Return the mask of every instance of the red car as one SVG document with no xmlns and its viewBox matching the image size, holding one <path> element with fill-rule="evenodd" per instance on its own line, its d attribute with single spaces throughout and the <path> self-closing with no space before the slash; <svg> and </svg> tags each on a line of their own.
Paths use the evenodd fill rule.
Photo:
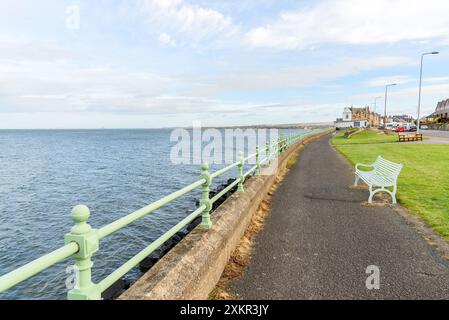
<svg viewBox="0 0 449 320">
<path fill-rule="evenodd" d="M 398 132 L 404 132 L 407 130 L 403 127 L 398 126 L 395 131 Z"/>
</svg>

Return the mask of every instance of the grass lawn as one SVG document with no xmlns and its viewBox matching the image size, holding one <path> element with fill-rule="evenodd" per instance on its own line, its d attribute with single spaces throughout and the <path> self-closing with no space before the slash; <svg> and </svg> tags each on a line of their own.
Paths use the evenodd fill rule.
<svg viewBox="0 0 449 320">
<path fill-rule="evenodd" d="M 333 140 L 333 144 L 337 145 L 356 144 L 362 144 L 381 143 L 394 142 L 398 142 L 398 138 L 397 134 L 385 135 L 382 131 L 374 130 L 365 130 L 361 132 L 354 135 L 349 138 L 346 138 L 343 136 L 345 132 L 340 132 L 335 136 Z"/>
<path fill-rule="evenodd" d="M 411 210 L 422 218 L 429 226 L 449 240 L 449 145 L 383 144 L 370 144 L 360 145 L 356 143 L 352 144 L 340 144 L 336 143 L 336 148 L 350 160 L 354 164 L 358 162 L 367 163 L 373 163 L 379 154 L 389 160 L 399 163 L 403 163 L 405 166 L 400 175 L 398 181 L 398 192 L 397 197 L 400 203 Z M 333 139 L 334 143 L 340 141 L 338 136 Z M 346 140 L 357 141 L 351 139 Z"/>
</svg>

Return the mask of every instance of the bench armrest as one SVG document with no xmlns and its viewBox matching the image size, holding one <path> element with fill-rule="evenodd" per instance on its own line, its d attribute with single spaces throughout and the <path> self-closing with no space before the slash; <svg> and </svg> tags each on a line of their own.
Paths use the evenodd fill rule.
<svg viewBox="0 0 449 320">
<path fill-rule="evenodd" d="M 361 167 L 372 167 L 370 168 L 375 167 L 371 164 L 357 163 L 355 167 L 356 170 L 360 169 L 358 168 Z"/>
</svg>

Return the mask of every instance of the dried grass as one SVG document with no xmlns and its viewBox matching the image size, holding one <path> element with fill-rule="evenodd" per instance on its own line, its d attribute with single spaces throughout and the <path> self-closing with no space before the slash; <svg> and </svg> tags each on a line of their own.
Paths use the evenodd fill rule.
<svg viewBox="0 0 449 320">
<path fill-rule="evenodd" d="M 209 295 L 209 299 L 218 300 L 235 300 L 236 298 L 228 289 L 230 282 L 243 274 L 244 270 L 250 263 L 254 237 L 265 227 L 265 221 L 271 210 L 271 199 L 273 195 L 278 188 L 291 167 L 296 163 L 299 153 L 304 149 L 305 145 L 310 143 L 320 138 L 322 135 L 306 139 L 290 157 L 285 168 L 278 172 L 273 184 L 256 211 L 251 220 L 239 244 L 232 254 L 229 261 L 224 270 L 221 277 L 214 290 Z"/>
</svg>

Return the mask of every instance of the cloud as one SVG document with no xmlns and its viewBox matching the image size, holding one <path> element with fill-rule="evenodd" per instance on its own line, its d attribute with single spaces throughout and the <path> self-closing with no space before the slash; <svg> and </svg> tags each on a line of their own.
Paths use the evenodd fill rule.
<svg viewBox="0 0 449 320">
<path fill-rule="evenodd" d="M 388 84 L 392 84 L 395 83 L 399 85 L 401 84 L 405 84 L 418 81 L 416 80 L 418 79 L 407 75 L 399 75 L 397 76 L 379 77 L 371 79 L 367 81 L 366 80 L 366 85 L 372 87 L 379 87 L 384 86 Z"/>
<path fill-rule="evenodd" d="M 173 47 L 176 46 L 176 40 L 172 38 L 169 34 L 165 33 L 161 33 L 159 36 L 159 40 L 162 44 Z"/>
<path fill-rule="evenodd" d="M 430 83 L 434 83 L 449 82 L 449 77 L 431 77 L 427 78 L 424 78 L 423 81 L 424 82 Z"/>
<path fill-rule="evenodd" d="M 162 95 L 178 83 L 176 77 L 164 76 L 143 70 L 132 70 L 128 68 L 119 66 L 110 66 L 80 67 L 75 63 L 62 51 L 56 50 L 52 47 L 47 51 L 40 45 L 32 49 L 31 43 L 26 51 L 30 54 L 15 56 L 15 48 L 0 52 L 0 112 L 23 112 L 50 111 L 54 112 L 69 111 L 86 111 L 96 109 L 103 109 L 107 112 L 111 108 L 120 106 L 123 111 L 131 103 Z M 40 52 L 36 59 L 32 58 L 33 52 Z"/>
<path fill-rule="evenodd" d="M 449 39 L 449 7 L 446 0 L 375 0 L 370 1 L 350 0 L 327 0 L 299 10 L 283 12 L 275 22 L 251 29 L 246 34 L 246 41 L 253 47 L 269 47 L 283 49 L 301 49 L 318 45 L 335 43 L 360 45 L 366 44 L 394 43 L 406 40 L 421 40 L 437 38 Z"/>
<path fill-rule="evenodd" d="M 162 30 L 168 30 L 170 33 L 182 35 L 186 39 L 186 43 L 195 44 L 201 41 L 214 39 L 218 36 L 220 38 L 228 38 L 235 34 L 237 29 L 233 24 L 232 19 L 218 11 L 200 6 L 188 3 L 182 0 L 142 0 L 142 9 L 152 26 Z"/>
<path fill-rule="evenodd" d="M 220 90 L 263 90 L 281 87 L 297 88 L 314 85 L 318 85 L 341 78 L 356 75 L 368 71 L 391 67 L 401 65 L 409 65 L 415 62 L 405 57 L 397 56 L 374 56 L 363 58 L 348 58 L 340 59 L 332 63 L 327 63 L 267 71 L 263 70 L 255 72 L 244 72 L 224 75 L 218 78 L 216 84 Z"/>
</svg>

